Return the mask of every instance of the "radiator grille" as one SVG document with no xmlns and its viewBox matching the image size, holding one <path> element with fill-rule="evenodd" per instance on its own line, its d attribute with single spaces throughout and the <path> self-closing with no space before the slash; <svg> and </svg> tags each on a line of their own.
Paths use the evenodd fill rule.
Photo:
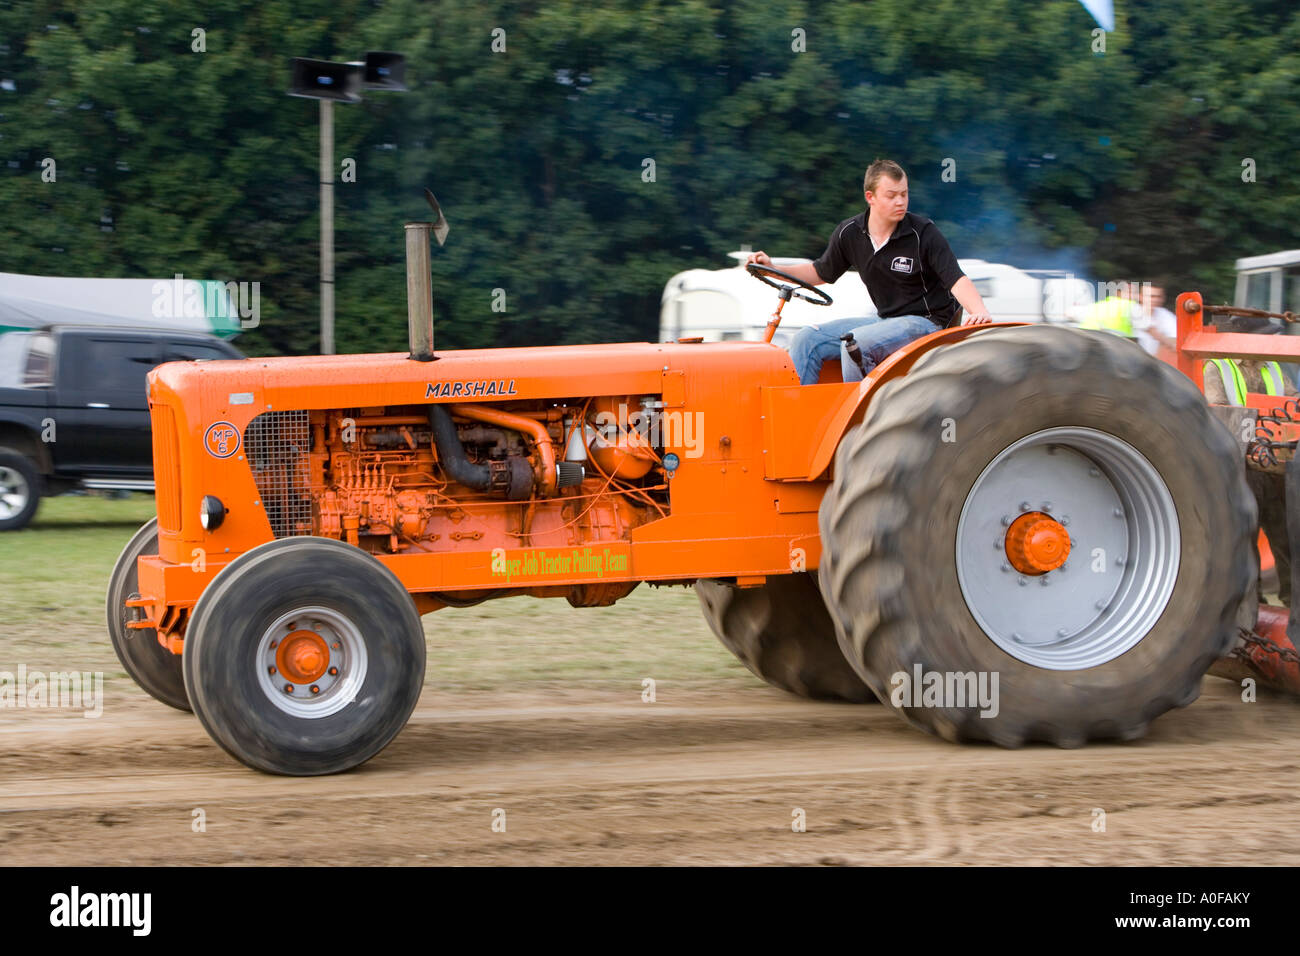
<svg viewBox="0 0 1300 956">
<path fill-rule="evenodd" d="M 275 538 L 312 534 L 312 498 L 310 484 L 310 432 L 309 413 L 305 410 L 265 412 L 253 419 L 245 428 L 244 441 L 248 461 Z"/>
<path fill-rule="evenodd" d="M 160 529 L 178 533 L 181 523 L 180 482 L 180 466 L 174 413 L 169 405 L 158 404 L 151 407 L 153 461 L 154 465 L 155 499 Z"/>
</svg>

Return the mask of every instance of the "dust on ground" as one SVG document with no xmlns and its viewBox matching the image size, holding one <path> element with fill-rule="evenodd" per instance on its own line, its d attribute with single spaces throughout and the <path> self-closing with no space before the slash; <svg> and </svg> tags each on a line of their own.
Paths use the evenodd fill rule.
<svg viewBox="0 0 1300 956">
<path fill-rule="evenodd" d="M 0 857 L 8 865 L 341 864 L 549 865 L 554 864 L 1214 864 L 1271 865 L 1300 863 L 1300 832 L 1284 823 L 1300 810 L 1295 701 L 1263 692 L 1256 703 L 1243 703 L 1237 685 L 1210 677 L 1198 703 L 1162 717 L 1143 741 L 1066 750 L 1036 744 L 1020 750 L 946 743 L 913 730 L 882 706 L 811 703 L 765 688 L 657 686 L 655 703 L 642 702 L 640 687 L 448 693 L 428 689 L 403 733 L 380 755 L 352 773 L 320 778 L 279 778 L 244 768 L 209 739 L 194 716 L 164 707 L 131 688 L 110 693 L 101 718 L 87 719 L 74 712 L 7 710 L 0 752 Z M 802 811 L 806 832 L 791 828 Z"/>
</svg>

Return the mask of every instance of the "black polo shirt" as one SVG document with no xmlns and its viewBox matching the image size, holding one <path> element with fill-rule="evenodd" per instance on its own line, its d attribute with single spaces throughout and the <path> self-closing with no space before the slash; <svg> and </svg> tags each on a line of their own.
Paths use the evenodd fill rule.
<svg viewBox="0 0 1300 956">
<path fill-rule="evenodd" d="M 833 282 L 851 267 L 858 272 L 882 318 L 914 314 L 929 317 L 939 328 L 946 327 L 959 305 L 949 290 L 964 275 L 946 240 L 931 220 L 908 211 L 879 251 L 874 251 L 867 228 L 868 210 L 860 214 L 839 223 L 833 232 L 825 252 L 813 263 L 818 275 L 827 283 Z"/>
</svg>

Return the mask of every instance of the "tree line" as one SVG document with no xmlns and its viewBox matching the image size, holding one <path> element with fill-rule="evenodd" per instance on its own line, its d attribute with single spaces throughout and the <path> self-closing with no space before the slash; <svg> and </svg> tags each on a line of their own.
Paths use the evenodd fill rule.
<svg viewBox="0 0 1300 956">
<path fill-rule="evenodd" d="M 452 227 L 446 246 L 433 252 L 436 342 L 443 348 L 654 340 L 664 281 L 685 267 L 721 268 L 744 242 L 778 255 L 819 255 L 835 222 L 862 210 L 862 170 L 877 155 L 898 159 L 910 173 L 913 209 L 937 221 L 959 256 L 1070 270 L 1101 280 L 1141 279 L 1230 299 L 1234 258 L 1300 245 L 1300 191 L 1289 145 L 1300 139 L 1300 9 L 1285 0 L 1169 0 L 1117 3 L 1117 30 L 1104 35 L 1076 0 L 786 2 L 782 0 L 457 3 L 444 0 L 279 0 L 155 3 L 138 0 L 20 0 L 0 9 L 0 272 L 169 278 L 173 275 L 261 283 L 261 324 L 238 341 L 250 354 L 309 353 L 319 348 L 317 104 L 287 95 L 290 56 L 352 60 L 373 49 L 404 53 L 410 93 L 366 93 L 362 103 L 336 105 L 336 338 L 339 352 L 402 350 L 407 342 L 402 222 L 427 217 L 420 189 L 435 191 Z"/>
</svg>

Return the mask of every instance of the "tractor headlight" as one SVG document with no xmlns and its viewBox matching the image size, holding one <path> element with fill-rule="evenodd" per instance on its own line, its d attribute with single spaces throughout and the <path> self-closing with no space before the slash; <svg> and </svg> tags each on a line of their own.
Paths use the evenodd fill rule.
<svg viewBox="0 0 1300 956">
<path fill-rule="evenodd" d="M 209 495 L 202 499 L 200 510 L 200 522 L 203 529 L 210 532 L 215 530 L 221 525 L 227 512 L 225 506 L 217 497 Z"/>
</svg>

